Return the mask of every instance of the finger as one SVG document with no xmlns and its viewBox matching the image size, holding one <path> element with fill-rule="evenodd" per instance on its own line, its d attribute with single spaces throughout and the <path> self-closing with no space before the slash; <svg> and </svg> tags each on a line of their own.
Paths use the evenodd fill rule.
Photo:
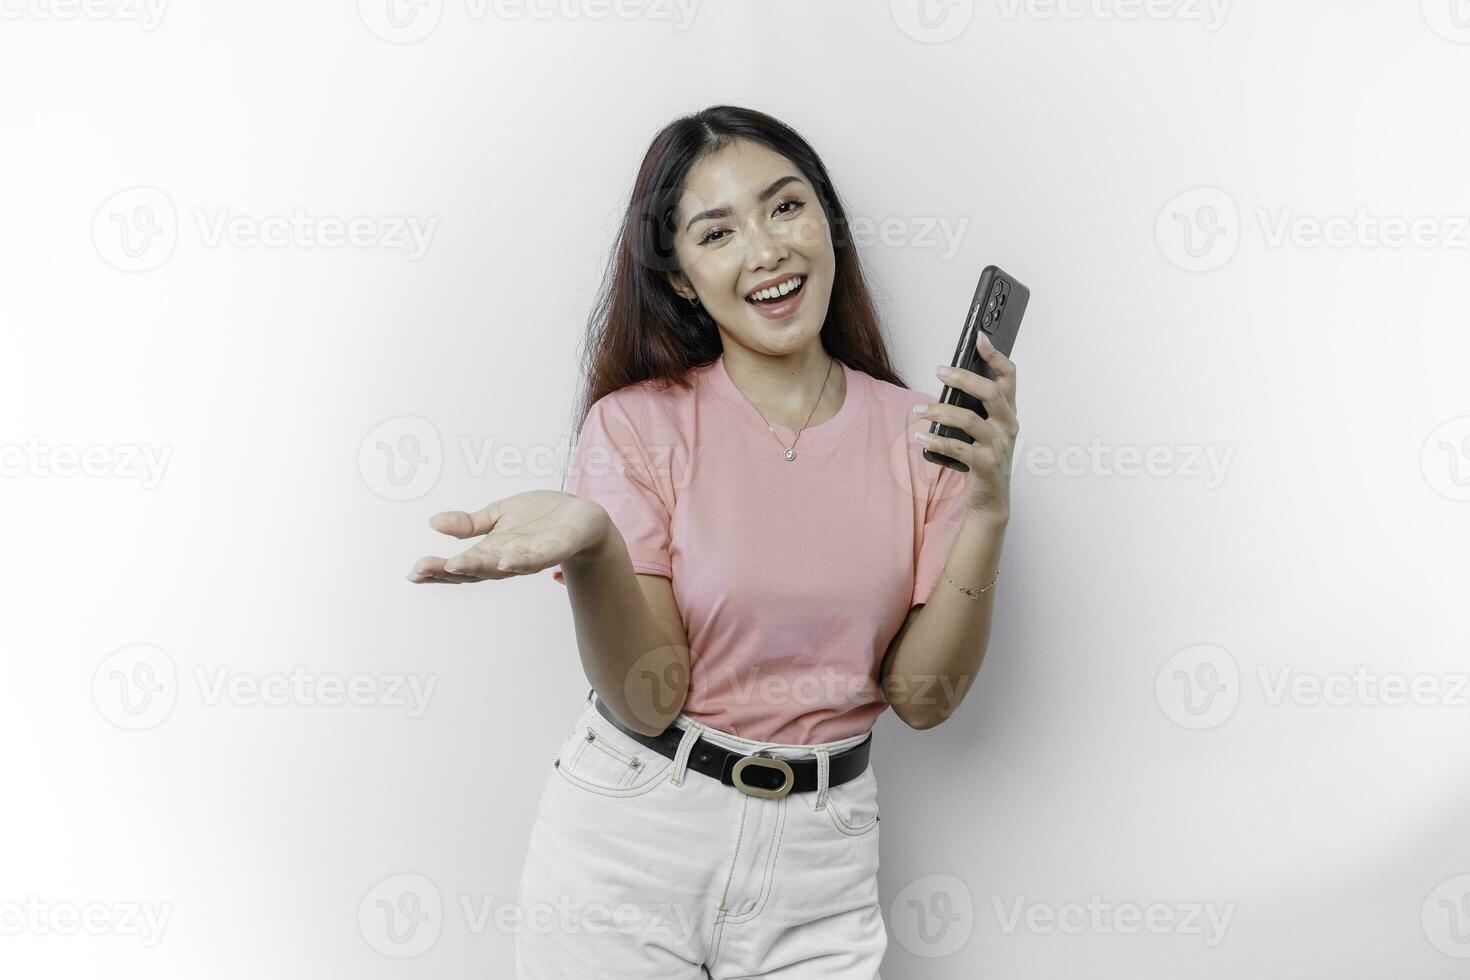
<svg viewBox="0 0 1470 980">
<path fill-rule="evenodd" d="M 499 553 L 497 569 L 510 574 L 529 574 L 547 567 L 549 563 L 544 558 L 545 550 L 532 544 L 518 544 L 503 548 Z"/>
<path fill-rule="evenodd" d="M 995 383 L 991 381 L 991 387 L 979 396 L 986 411 L 985 417 L 972 409 L 940 402 L 915 406 L 916 414 L 965 431 L 978 438 L 986 426 L 998 433 L 1014 433 L 1018 428 L 1013 408 Z M 990 381 L 981 377 L 981 382 Z"/>
<path fill-rule="evenodd" d="M 494 571 L 494 561 L 486 562 L 483 556 L 478 554 L 465 553 L 448 559 L 445 563 L 444 570 L 447 574 L 475 578 L 484 577 L 488 571 Z"/>
<path fill-rule="evenodd" d="M 472 581 L 497 580 L 510 577 L 517 572 L 499 566 L 503 556 L 500 552 L 490 551 L 481 546 L 447 560 L 444 571 L 449 575 L 462 577 Z"/>
<path fill-rule="evenodd" d="M 914 436 L 924 447 L 963 463 L 973 469 L 971 461 L 973 448 L 971 444 L 961 440 L 932 433 L 921 433 Z"/>
<path fill-rule="evenodd" d="M 992 411 L 990 419 L 985 419 L 973 410 L 955 405 L 941 403 L 917 405 L 915 414 L 920 417 L 932 420 L 946 426 L 964 431 L 978 441 L 992 442 L 997 438 L 1004 423 L 995 422 L 995 412 Z"/>
<path fill-rule="evenodd" d="M 963 368 L 947 368 L 948 374 L 939 374 L 940 378 L 952 388 L 958 389 L 974 396 L 981 401 L 990 417 L 1005 420 L 1004 424 L 1014 423 L 1015 415 L 1013 404 L 1008 398 L 1000 382 Z"/>
<path fill-rule="evenodd" d="M 486 566 L 503 575 L 528 574 L 547 566 L 543 558 L 544 549 L 533 542 L 519 539 L 514 541 L 498 542 L 487 541 L 482 548 L 482 556 Z"/>
<path fill-rule="evenodd" d="M 416 584 L 446 584 L 455 585 L 462 584 L 462 580 L 455 579 L 448 576 L 426 576 L 426 577 L 415 579 Z"/>
<path fill-rule="evenodd" d="M 461 580 L 454 576 L 430 571 L 412 572 L 408 577 L 409 581 L 419 584 L 460 584 Z"/>
<path fill-rule="evenodd" d="M 410 581 L 419 582 L 436 582 L 454 584 L 471 581 L 478 581 L 474 576 L 451 573 L 445 567 L 446 560 L 435 556 L 427 556 L 415 563 L 408 576 Z"/>
<path fill-rule="evenodd" d="M 485 561 L 485 568 L 508 574 L 531 574 L 559 563 L 569 544 L 570 530 L 564 527 L 556 527 L 534 536 L 506 531 L 488 535 L 465 554 L 473 554 Z"/>
<path fill-rule="evenodd" d="M 514 568 L 521 573 L 535 572 L 560 563 L 570 550 L 574 531 L 569 525 L 557 525 L 534 535 L 522 535 L 509 546 L 502 546 L 491 536 L 485 543 L 497 547 L 502 556 L 508 555 Z"/>
<path fill-rule="evenodd" d="M 409 580 L 417 580 L 429 576 L 435 566 L 442 568 L 443 559 L 435 556 L 425 556 L 414 563 L 408 574 Z"/>
<path fill-rule="evenodd" d="M 427 557 L 416 560 L 406 577 L 411 582 L 444 582 L 454 576 L 444 573 L 444 562 L 441 558 Z"/>
<path fill-rule="evenodd" d="M 496 501 L 473 513 L 461 511 L 448 511 L 434 515 L 430 520 L 431 527 L 435 530 L 461 539 L 486 534 L 493 528 L 500 516 L 500 501 Z"/>
<path fill-rule="evenodd" d="M 995 347 L 983 330 L 977 336 L 976 349 L 991 370 L 1000 386 L 1014 406 L 1016 393 L 1016 367 L 1013 361 Z"/>
</svg>

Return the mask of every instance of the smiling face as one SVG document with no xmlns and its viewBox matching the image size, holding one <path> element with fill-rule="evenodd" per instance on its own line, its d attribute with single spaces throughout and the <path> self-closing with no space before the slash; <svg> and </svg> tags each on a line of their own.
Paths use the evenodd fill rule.
<svg viewBox="0 0 1470 980">
<path fill-rule="evenodd" d="M 836 259 L 826 216 L 809 181 L 791 161 L 757 142 L 738 139 L 692 166 L 678 208 L 675 248 L 683 272 L 669 273 L 669 281 L 686 300 L 696 296 L 727 337 L 759 353 L 776 356 L 795 353 L 818 340 L 828 311 Z"/>
</svg>

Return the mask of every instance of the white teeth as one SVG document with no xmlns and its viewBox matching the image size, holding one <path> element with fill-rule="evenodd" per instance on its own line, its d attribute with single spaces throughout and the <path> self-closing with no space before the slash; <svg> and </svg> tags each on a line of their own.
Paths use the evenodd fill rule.
<svg viewBox="0 0 1470 980">
<path fill-rule="evenodd" d="M 749 298 L 755 300 L 773 299 L 786 295 L 803 282 L 803 278 L 798 275 L 776 286 L 752 293 Z"/>
</svg>

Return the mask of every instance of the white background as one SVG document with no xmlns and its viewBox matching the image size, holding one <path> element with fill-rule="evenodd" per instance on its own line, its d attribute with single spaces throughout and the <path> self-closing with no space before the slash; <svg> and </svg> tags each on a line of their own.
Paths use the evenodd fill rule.
<svg viewBox="0 0 1470 980">
<path fill-rule="evenodd" d="M 1469 970 L 1470 755 L 1465 606 L 1470 485 L 1470 238 L 1464 98 L 1470 78 L 1470 8 L 1462 0 L 1247 3 L 961 0 L 940 4 L 720 2 L 593 8 L 430 2 L 392 23 L 380 2 L 66 6 L 54 0 L 0 0 L 0 325 L 0 531 L 6 634 L 0 698 L 0 974 L 16 977 L 508 977 L 513 933 L 465 913 L 511 902 L 545 766 L 585 695 L 564 589 L 544 574 L 458 590 L 409 585 L 403 575 L 421 554 L 448 552 L 427 517 L 561 482 L 560 456 L 534 469 L 493 450 L 554 451 L 570 439 L 578 341 L 637 165 L 651 136 L 673 116 L 723 101 L 764 109 L 799 129 L 822 154 L 854 219 L 885 230 L 863 252 L 905 381 L 934 394 L 981 266 L 998 262 L 1034 290 L 1016 357 L 1022 427 L 993 637 L 979 684 L 949 722 L 920 734 L 886 714 L 877 725 L 889 977 L 1454 978 Z M 365 244 L 329 246 L 301 231 L 270 246 L 211 232 L 222 217 L 269 231 L 297 208 L 310 221 L 367 218 Z M 409 944 L 385 936 L 376 899 L 418 893 L 427 917 Z M 298 668 L 308 682 L 365 683 L 363 704 L 311 703 L 316 687 L 252 694 Z M 425 459 L 408 483 L 394 484 L 378 443 Z M 1153 471 L 1120 470 L 1113 453 L 1155 450 Z M 406 674 L 433 686 L 418 708 L 391 685 Z M 399 217 L 428 230 L 418 255 L 392 229 Z M 160 936 L 126 915 L 128 905 L 168 915 Z M 1163 918 L 1159 933 L 1130 927 L 1129 904 Z M 66 924 L 66 909 L 97 916 L 97 936 Z M 1046 450 L 1081 461 L 1066 474 L 1046 467 Z M 1418 218 L 1418 242 L 1390 243 Z"/>
</svg>

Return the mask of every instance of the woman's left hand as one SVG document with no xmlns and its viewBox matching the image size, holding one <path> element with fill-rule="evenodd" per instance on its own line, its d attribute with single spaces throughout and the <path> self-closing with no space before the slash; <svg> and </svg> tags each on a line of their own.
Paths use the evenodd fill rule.
<svg viewBox="0 0 1470 980">
<path fill-rule="evenodd" d="M 1004 520 L 1009 517 L 1009 485 L 1012 455 L 1019 426 L 1015 405 L 1016 368 L 1013 362 L 993 346 L 982 331 L 977 338 L 977 351 L 995 376 L 995 381 L 963 368 L 942 368 L 936 373 L 944 383 L 977 397 L 985 407 L 989 418 L 983 418 L 975 411 L 940 402 L 916 406 L 917 415 L 966 432 L 974 438 L 974 443 L 919 431 L 914 435 L 928 448 L 964 463 L 970 468 L 967 477 L 969 513 Z"/>
</svg>

